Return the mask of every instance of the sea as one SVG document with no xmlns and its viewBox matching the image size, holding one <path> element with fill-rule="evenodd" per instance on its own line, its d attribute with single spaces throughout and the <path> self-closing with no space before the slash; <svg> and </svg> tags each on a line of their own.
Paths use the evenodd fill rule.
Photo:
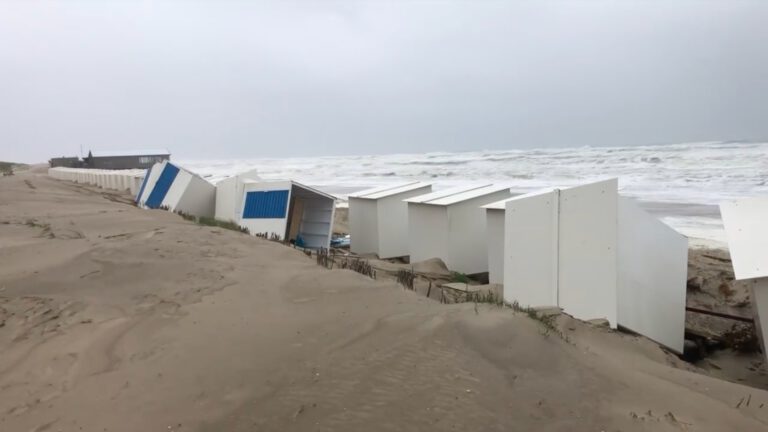
<svg viewBox="0 0 768 432">
<path fill-rule="evenodd" d="M 524 193 L 552 187 L 562 188 L 614 177 L 619 178 L 620 194 L 637 198 L 646 209 L 683 234 L 704 245 L 723 245 L 726 241 L 717 205 L 723 201 L 755 196 L 768 196 L 768 142 L 748 142 L 728 141 L 639 146 L 493 150 L 462 152 L 445 152 L 288 158 L 264 158 L 205 160 L 179 160 L 179 164 L 215 182 L 228 176 L 256 168 L 261 177 L 267 179 L 292 179 L 338 196 L 343 203 L 349 193 L 366 188 L 417 180 L 432 182 L 434 189 L 494 183 L 509 184 L 513 191 Z"/>
</svg>

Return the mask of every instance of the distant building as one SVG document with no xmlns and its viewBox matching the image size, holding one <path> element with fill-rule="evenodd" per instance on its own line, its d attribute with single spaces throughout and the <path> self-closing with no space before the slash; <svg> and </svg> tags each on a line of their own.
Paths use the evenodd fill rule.
<svg viewBox="0 0 768 432">
<path fill-rule="evenodd" d="M 75 156 L 76 157 L 66 157 L 52 158 L 48 161 L 51 168 L 57 167 L 78 168 L 83 167 L 83 163 L 79 158 Z"/>
<path fill-rule="evenodd" d="M 150 150 L 103 151 L 89 151 L 88 156 L 84 159 L 85 167 L 95 169 L 146 169 L 159 162 L 170 160 L 170 153 L 164 149 L 154 149 Z"/>
</svg>

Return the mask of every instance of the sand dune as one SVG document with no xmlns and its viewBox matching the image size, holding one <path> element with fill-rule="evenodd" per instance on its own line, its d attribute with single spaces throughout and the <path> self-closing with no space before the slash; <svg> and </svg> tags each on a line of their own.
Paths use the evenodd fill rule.
<svg viewBox="0 0 768 432">
<path fill-rule="evenodd" d="M 641 338 L 620 334 L 560 316 L 553 331 L 522 313 L 486 305 L 443 305 L 384 281 L 375 281 L 346 270 L 325 270 L 299 251 L 234 232 L 196 225 L 163 211 L 144 211 L 126 204 L 126 197 L 53 180 L 39 174 L 27 173 L 0 179 L 0 428 L 4 431 L 293 431 L 427 430 L 698 431 L 759 431 L 768 429 L 768 392 L 712 378 Z"/>
</svg>

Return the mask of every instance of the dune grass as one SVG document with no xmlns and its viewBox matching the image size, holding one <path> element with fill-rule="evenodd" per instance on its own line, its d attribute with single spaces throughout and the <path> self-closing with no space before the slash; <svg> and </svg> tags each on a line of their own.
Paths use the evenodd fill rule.
<svg viewBox="0 0 768 432">
<path fill-rule="evenodd" d="M 239 232 L 249 234 L 248 228 L 242 227 L 231 221 L 224 221 L 211 217 L 199 217 L 179 211 L 177 214 L 185 220 L 193 222 L 199 225 L 215 227 Z"/>
<path fill-rule="evenodd" d="M 466 274 L 458 272 L 452 272 L 451 278 L 453 283 L 454 282 L 463 283 L 467 284 L 470 282 L 470 278 Z"/>
</svg>

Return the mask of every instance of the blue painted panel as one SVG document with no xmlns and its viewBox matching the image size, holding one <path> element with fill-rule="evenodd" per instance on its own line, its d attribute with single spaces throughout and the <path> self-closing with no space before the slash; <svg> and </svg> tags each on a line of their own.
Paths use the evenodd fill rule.
<svg viewBox="0 0 768 432">
<path fill-rule="evenodd" d="M 179 168 L 169 163 L 164 168 L 147 200 L 145 204 L 147 207 L 155 209 L 161 206 L 163 201 L 175 178 L 179 171 Z"/>
<path fill-rule="evenodd" d="M 136 197 L 134 201 L 138 203 L 143 193 L 149 178 L 151 170 L 151 168 L 150 168 L 148 169 L 147 169 L 137 196 Z"/>
<path fill-rule="evenodd" d="M 243 211 L 243 219 L 281 219 L 286 217 L 289 192 L 288 190 L 279 190 L 277 191 L 259 191 L 247 192 L 246 199 Z"/>
</svg>

